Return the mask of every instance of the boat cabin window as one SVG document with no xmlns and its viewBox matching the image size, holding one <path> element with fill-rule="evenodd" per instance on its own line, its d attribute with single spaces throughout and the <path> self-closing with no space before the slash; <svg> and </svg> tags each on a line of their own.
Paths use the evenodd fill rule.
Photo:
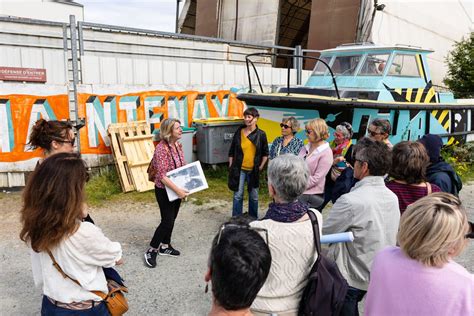
<svg viewBox="0 0 474 316">
<path fill-rule="evenodd" d="M 324 75 L 328 70 L 328 68 L 322 62 L 318 61 L 316 65 L 312 74 L 313 75 Z M 332 57 L 333 56 L 325 56 L 323 57 L 319 57 L 319 59 L 323 60 L 328 66 Z"/>
<path fill-rule="evenodd" d="M 381 76 L 384 72 L 385 66 L 386 66 L 389 55 L 390 54 L 369 54 L 365 60 L 365 61 L 360 71 L 359 75 L 366 76 Z"/>
<path fill-rule="evenodd" d="M 335 75 L 342 75 L 349 76 L 354 75 L 355 71 L 356 70 L 358 65 L 361 58 L 361 55 L 353 55 L 349 56 L 337 56 L 334 61 L 332 66 L 332 70 Z"/>
<path fill-rule="evenodd" d="M 396 54 L 394 57 L 388 73 L 389 76 L 417 77 L 420 77 L 419 69 L 417 63 L 415 55 L 409 54 Z"/>
</svg>

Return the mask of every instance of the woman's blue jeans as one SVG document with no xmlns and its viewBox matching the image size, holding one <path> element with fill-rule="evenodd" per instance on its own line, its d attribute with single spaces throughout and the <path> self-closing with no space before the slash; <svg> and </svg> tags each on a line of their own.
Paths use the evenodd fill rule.
<svg viewBox="0 0 474 316">
<path fill-rule="evenodd" d="M 233 203 L 233 207 L 232 216 L 240 216 L 243 212 L 243 204 L 244 190 L 245 182 L 247 182 L 248 189 L 249 193 L 249 215 L 255 218 L 258 218 L 258 188 L 250 188 L 249 184 L 250 182 L 250 175 L 251 171 L 247 171 L 241 170 L 240 175 L 239 182 L 238 191 L 234 192 Z"/>
<path fill-rule="evenodd" d="M 42 306 L 41 311 L 41 315 L 44 316 L 58 315 L 63 316 L 75 315 L 80 316 L 78 315 L 99 316 L 110 316 L 110 314 L 105 303 L 100 301 L 93 307 L 89 309 L 83 310 L 73 310 L 62 308 L 57 306 L 53 303 L 45 296 L 43 296 Z"/>
</svg>

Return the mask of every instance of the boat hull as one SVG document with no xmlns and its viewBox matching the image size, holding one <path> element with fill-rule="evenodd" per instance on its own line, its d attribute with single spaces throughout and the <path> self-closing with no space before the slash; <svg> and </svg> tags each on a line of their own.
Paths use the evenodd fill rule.
<svg viewBox="0 0 474 316">
<path fill-rule="evenodd" d="M 283 118 L 293 116 L 303 125 L 308 121 L 315 118 L 321 118 L 326 121 L 330 129 L 331 138 L 336 126 L 343 122 L 348 122 L 352 124 L 354 135 L 352 139 L 356 140 L 365 135 L 369 122 L 375 118 L 381 118 L 388 119 L 392 125 L 392 133 L 389 140 L 394 143 L 406 140 L 416 140 L 428 133 L 440 135 L 446 144 L 461 143 L 474 140 L 474 103 L 426 103 L 404 102 L 389 102 L 370 100 L 346 99 L 311 95 L 278 93 L 268 94 L 243 93 L 238 95 L 238 99 L 246 102 L 247 106 L 254 106 L 260 111 L 259 127 L 266 131 L 270 142 L 281 134 L 279 124 Z M 298 137 L 305 139 L 304 130 L 297 132 Z"/>
</svg>

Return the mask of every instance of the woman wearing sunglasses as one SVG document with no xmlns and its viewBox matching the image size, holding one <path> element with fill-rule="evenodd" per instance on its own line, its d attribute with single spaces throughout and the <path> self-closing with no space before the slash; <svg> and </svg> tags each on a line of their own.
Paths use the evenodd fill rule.
<svg viewBox="0 0 474 316">
<path fill-rule="evenodd" d="M 301 149 L 304 145 L 302 140 L 296 137 L 295 136 L 299 129 L 299 123 L 293 116 L 288 118 L 283 118 L 282 123 L 280 123 L 281 131 L 282 136 L 276 138 L 271 145 L 269 159 L 273 159 L 278 156 L 282 154 L 290 153 L 296 155 L 298 155 Z"/>
<path fill-rule="evenodd" d="M 40 118 L 35 124 L 32 129 L 29 139 L 29 145 L 34 149 L 39 148 L 43 149 L 44 159 L 54 154 L 63 152 L 70 153 L 74 152 L 75 137 L 72 126 L 70 122 L 53 120 L 49 121 Z"/>
<path fill-rule="evenodd" d="M 326 175 L 327 175 L 333 163 L 333 154 L 328 142 L 326 140 L 329 136 L 328 127 L 326 123 L 323 119 L 318 118 L 310 121 L 306 124 L 306 133 L 308 140 L 308 144 L 303 147 L 300 151 L 299 156 L 305 160 L 309 168 L 310 174 L 309 180 L 306 189 L 300 197 L 299 199 L 301 202 L 308 203 L 310 207 L 317 209 L 320 208 L 324 201 L 324 191 Z"/>
<path fill-rule="evenodd" d="M 310 177 L 308 167 L 303 158 L 290 154 L 283 154 L 270 161 L 268 168 L 268 191 L 274 202 L 270 204 L 265 217 L 259 221 L 250 222 L 251 227 L 266 231 L 268 235 L 268 244 L 271 252 L 272 262 L 267 280 L 258 294 L 251 308 L 254 315 L 297 315 L 299 304 L 308 279 L 308 275 L 313 264 L 317 260 L 317 255 L 313 237 L 313 228 L 308 213 L 314 211 L 320 228 L 322 225 L 322 215 L 318 212 L 309 208 L 308 204 L 300 202 L 297 198 L 301 195 L 306 188 Z M 261 234 L 264 238 L 267 234 Z"/>
<path fill-rule="evenodd" d="M 365 315 L 474 315 L 474 275 L 470 273 L 462 266 L 453 261 L 456 256 L 460 255 L 467 245 L 469 228 L 466 212 L 459 199 L 453 195 L 443 192 L 439 192 L 423 198 L 410 205 L 401 217 L 398 238 L 399 247 L 389 247 L 379 252 L 373 262 L 368 293 L 365 305 Z"/>
<path fill-rule="evenodd" d="M 390 135 L 391 131 L 391 125 L 389 120 L 377 118 L 372 121 L 371 122 L 367 130 L 367 133 L 369 137 L 377 141 L 380 141 L 385 143 L 390 149 L 394 146 L 392 144 L 388 139 Z"/>
<path fill-rule="evenodd" d="M 68 121 L 64 121 L 52 120 L 48 121 L 40 118 L 33 126 L 29 139 L 29 145 L 32 149 L 41 148 L 43 151 L 43 157 L 37 163 L 35 169 L 47 158 L 55 154 L 62 153 L 74 153 L 75 136 L 72 124 Z M 84 220 L 93 223 L 94 222 L 88 213 Z"/>
</svg>

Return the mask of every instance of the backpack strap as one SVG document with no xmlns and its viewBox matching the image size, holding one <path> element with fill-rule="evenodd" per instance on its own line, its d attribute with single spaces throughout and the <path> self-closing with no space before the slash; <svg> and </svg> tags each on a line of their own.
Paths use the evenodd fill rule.
<svg viewBox="0 0 474 316">
<path fill-rule="evenodd" d="M 321 248 L 320 237 L 319 224 L 316 216 L 312 210 L 314 209 L 310 209 L 307 213 L 312 223 L 313 231 L 313 235 L 316 249 L 318 257 L 316 262 L 315 265 L 316 267 L 319 263 L 321 258 Z"/>
</svg>

